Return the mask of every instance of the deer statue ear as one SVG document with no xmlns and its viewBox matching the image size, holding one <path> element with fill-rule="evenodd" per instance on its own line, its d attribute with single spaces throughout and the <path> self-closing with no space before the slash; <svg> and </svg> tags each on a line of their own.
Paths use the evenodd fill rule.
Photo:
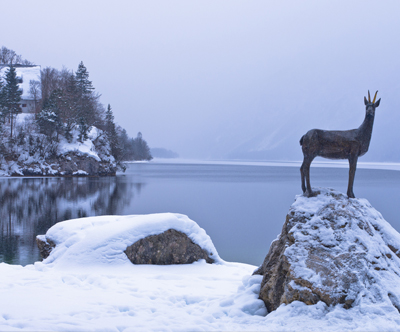
<svg viewBox="0 0 400 332">
<path fill-rule="evenodd" d="M 374 104 L 375 109 L 376 108 L 380 105 L 381 98 Z"/>
<path fill-rule="evenodd" d="M 364 102 L 366 106 L 368 103 L 367 99 L 366 98 L 365 96 L 364 98 Z"/>
</svg>

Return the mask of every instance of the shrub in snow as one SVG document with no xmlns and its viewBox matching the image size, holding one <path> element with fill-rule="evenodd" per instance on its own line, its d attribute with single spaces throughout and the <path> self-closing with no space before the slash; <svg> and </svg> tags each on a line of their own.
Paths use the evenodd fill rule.
<svg viewBox="0 0 400 332">
<path fill-rule="evenodd" d="M 342 304 L 344 308 L 373 305 L 380 303 L 395 310 L 400 310 L 400 236 L 365 199 L 350 199 L 338 192 L 326 189 L 320 189 L 317 196 L 310 198 L 298 196 L 289 211 L 280 236 L 272 244 L 263 264 L 255 273 L 263 275 L 260 296 L 269 311 L 275 310 L 282 304 L 288 304 L 294 301 L 301 301 L 307 304 L 316 304 L 321 301 L 328 305 Z"/>
</svg>

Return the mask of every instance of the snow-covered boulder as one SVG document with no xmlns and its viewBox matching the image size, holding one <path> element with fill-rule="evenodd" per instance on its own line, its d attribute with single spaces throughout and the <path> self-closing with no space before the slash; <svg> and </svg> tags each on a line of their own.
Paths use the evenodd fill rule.
<svg viewBox="0 0 400 332">
<path fill-rule="evenodd" d="M 168 213 L 121 216 L 105 216 L 84 218 L 69 220 L 57 223 L 49 229 L 45 235 L 38 235 L 37 240 L 45 264 L 51 264 L 61 266 L 82 265 L 86 266 L 95 265 L 154 264 L 177 264 L 190 263 L 203 259 L 209 262 L 222 262 L 210 238 L 203 229 L 185 215 Z"/>
<path fill-rule="evenodd" d="M 263 264 L 255 273 L 263 276 L 259 297 L 265 302 L 268 311 L 273 311 L 283 304 L 288 304 L 295 301 L 301 301 L 307 304 L 317 304 L 320 300 L 328 305 L 341 305 L 345 308 L 359 306 L 364 308 L 381 303 L 387 307 L 395 308 L 400 311 L 400 234 L 385 221 L 380 213 L 374 209 L 366 199 L 350 199 L 343 194 L 333 190 L 320 188 L 316 197 L 309 198 L 302 196 L 297 196 L 287 215 L 281 234 L 272 244 Z"/>
</svg>

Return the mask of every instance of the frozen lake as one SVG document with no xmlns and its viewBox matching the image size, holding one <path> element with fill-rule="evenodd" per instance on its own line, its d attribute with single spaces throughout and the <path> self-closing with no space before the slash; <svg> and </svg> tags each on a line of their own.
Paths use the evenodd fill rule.
<svg viewBox="0 0 400 332">
<path fill-rule="evenodd" d="M 258 265 L 262 263 L 271 242 L 280 232 L 287 212 L 296 195 L 301 193 L 299 167 L 277 165 L 271 166 L 254 163 L 250 165 L 235 164 L 165 163 L 150 162 L 130 164 L 126 173 L 111 178 L 0 178 L 0 260 L 12 264 L 28 264 L 40 259 L 35 240 L 36 235 L 43 234 L 56 222 L 68 219 L 87 216 L 104 215 L 142 214 L 162 212 L 173 212 L 185 214 L 205 229 L 213 241 L 221 257 L 226 260 Z M 400 231 L 400 221 L 398 217 L 400 210 L 400 172 L 395 170 L 357 169 L 354 190 L 356 197 L 367 198 L 376 209 L 381 212 L 384 218 Z M 313 187 L 330 187 L 346 193 L 349 168 L 311 167 L 311 178 Z"/>
</svg>

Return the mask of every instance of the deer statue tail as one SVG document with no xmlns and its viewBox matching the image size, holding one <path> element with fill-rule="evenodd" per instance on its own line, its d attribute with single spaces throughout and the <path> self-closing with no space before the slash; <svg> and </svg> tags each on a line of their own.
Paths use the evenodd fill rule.
<svg viewBox="0 0 400 332">
<path fill-rule="evenodd" d="M 300 144 L 302 147 L 303 143 L 304 135 L 303 135 L 300 140 Z"/>
</svg>

